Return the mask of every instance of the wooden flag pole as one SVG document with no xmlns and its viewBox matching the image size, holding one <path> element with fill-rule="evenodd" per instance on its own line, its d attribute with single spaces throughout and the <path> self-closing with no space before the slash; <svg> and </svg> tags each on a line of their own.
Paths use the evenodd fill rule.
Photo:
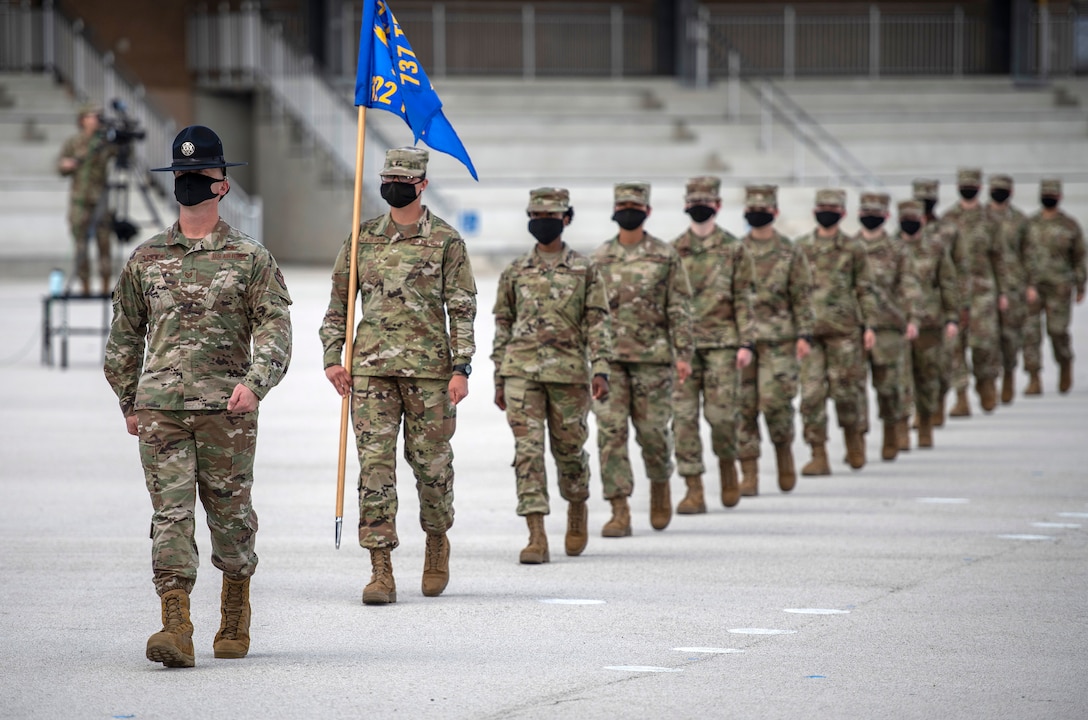
<svg viewBox="0 0 1088 720">
<path fill-rule="evenodd" d="M 352 369 L 355 304 L 358 287 L 358 270 L 357 259 L 361 213 L 363 182 L 363 166 L 366 130 L 366 106 L 358 106 L 357 148 L 353 206 L 349 278 L 344 352 L 344 366 L 350 377 Z M 335 546 L 339 550 L 341 540 L 345 486 L 348 429 L 350 425 L 351 392 L 342 398 L 336 499 Z"/>
</svg>

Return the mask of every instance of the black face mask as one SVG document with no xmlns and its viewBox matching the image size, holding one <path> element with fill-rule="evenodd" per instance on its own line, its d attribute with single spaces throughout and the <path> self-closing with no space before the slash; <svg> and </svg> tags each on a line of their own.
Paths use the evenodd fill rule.
<svg viewBox="0 0 1088 720">
<path fill-rule="evenodd" d="M 416 186 L 408 183 L 398 182 L 395 181 L 381 184 L 380 193 L 383 199 L 393 208 L 402 208 L 412 203 L 417 198 Z"/>
<path fill-rule="evenodd" d="M 745 220 L 750 227 L 755 228 L 761 228 L 771 223 L 774 219 L 773 213 L 765 211 L 747 211 L 744 216 Z"/>
<path fill-rule="evenodd" d="M 717 211 L 712 207 L 705 205 L 695 205 L 685 211 L 692 219 L 695 223 L 703 223 L 715 216 Z"/>
<path fill-rule="evenodd" d="M 534 218 L 529 220 L 528 225 L 528 232 L 536 239 L 538 243 L 547 244 L 559 237 L 562 233 L 564 228 L 564 222 L 562 218 Z"/>
<path fill-rule="evenodd" d="M 959 193 L 962 198 L 969 201 L 974 199 L 978 193 L 978 188 L 974 187 L 959 187 Z"/>
<path fill-rule="evenodd" d="M 867 215 L 865 216 L 860 216 L 859 221 L 865 228 L 871 231 L 877 229 L 886 222 L 884 216 L 877 216 Z"/>
<path fill-rule="evenodd" d="M 1042 197 L 1040 201 L 1043 207 L 1050 209 L 1057 208 L 1059 200 L 1057 197 L 1047 196 L 1049 197 Z"/>
<path fill-rule="evenodd" d="M 928 216 L 932 216 L 934 212 L 937 201 L 936 199 L 925 199 L 923 201 L 925 213 Z"/>
<path fill-rule="evenodd" d="M 202 174 L 191 172 L 187 172 L 175 177 L 175 197 L 181 205 L 191 207 L 218 196 L 211 189 L 211 185 L 222 181 L 222 178 L 213 178 Z"/>
<path fill-rule="evenodd" d="M 842 215 L 840 212 L 824 210 L 826 211 L 816 211 L 815 216 L 816 220 L 820 226 L 826 229 L 835 225 L 841 221 Z"/>
<path fill-rule="evenodd" d="M 638 209 L 630 208 L 615 211 L 611 219 L 618 224 L 622 228 L 629 231 L 637 229 L 644 223 L 647 216 L 646 212 Z"/>
<path fill-rule="evenodd" d="M 922 226 L 920 221 L 916 220 L 902 220 L 900 223 L 900 228 L 903 233 L 908 236 L 912 236 L 918 233 Z"/>
<path fill-rule="evenodd" d="M 1006 189 L 995 189 L 991 191 L 990 196 L 993 201 L 999 204 L 1006 202 L 1011 197 L 1011 192 Z"/>
</svg>

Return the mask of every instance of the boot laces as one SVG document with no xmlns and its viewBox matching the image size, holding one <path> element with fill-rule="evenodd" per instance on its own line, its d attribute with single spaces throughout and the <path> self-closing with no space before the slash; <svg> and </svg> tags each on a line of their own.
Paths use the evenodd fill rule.
<svg viewBox="0 0 1088 720">
<path fill-rule="evenodd" d="M 571 532 L 580 532 L 585 516 L 586 507 L 584 503 L 571 503 L 568 515 L 568 530 Z"/>
<path fill-rule="evenodd" d="M 377 577 L 391 574 L 391 570 L 387 552 L 376 551 L 372 553 L 372 565 L 373 575 Z"/>
<path fill-rule="evenodd" d="M 240 583 L 227 583 L 222 612 L 223 618 L 222 636 L 233 640 L 237 636 L 244 604 L 244 586 Z"/>
<path fill-rule="evenodd" d="M 183 624 L 184 620 L 180 596 L 174 595 L 165 599 L 164 614 L 164 629 L 169 631 Z"/>
<path fill-rule="evenodd" d="M 433 535 L 428 535 L 426 546 L 426 570 L 437 570 L 440 564 L 443 541 L 441 536 Z"/>
</svg>

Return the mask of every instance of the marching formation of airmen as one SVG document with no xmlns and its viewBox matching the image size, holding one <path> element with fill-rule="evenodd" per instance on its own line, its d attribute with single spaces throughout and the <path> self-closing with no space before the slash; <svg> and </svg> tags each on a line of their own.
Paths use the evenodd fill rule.
<svg viewBox="0 0 1088 720">
<path fill-rule="evenodd" d="M 864 468 L 870 419 L 866 384 L 871 379 L 882 429 L 881 458 L 889 462 L 912 447 L 911 417 L 919 448 L 933 448 L 934 429 L 944 425 L 947 393 L 956 391 L 950 417 L 970 417 L 970 377 L 984 413 L 1013 401 L 1019 354 L 1030 378 L 1024 395 L 1041 395 L 1043 317 L 1059 368 L 1058 391 L 1065 394 L 1072 386 L 1071 306 L 1085 297 L 1085 241 L 1078 223 L 1060 209 L 1061 180 L 1042 180 L 1039 211 L 1030 218 L 1011 204 L 1013 181 L 1007 174 L 989 177 L 990 203 L 981 202 L 982 171 L 962 168 L 957 175 L 959 199 L 941 218 L 936 215 L 938 181 L 915 180 L 912 198 L 896 204 L 898 227 L 889 227 L 892 207 L 888 193 L 865 192 L 860 195 L 858 236 L 845 234 L 846 192 L 825 188 L 815 192 L 814 230 L 792 241 L 774 229 L 778 211 L 775 185 L 747 186 L 744 217 L 750 232 L 738 239 L 715 222 L 722 205 L 719 178 L 699 176 L 688 181 L 684 201 L 691 226 L 669 244 L 642 229 L 652 207 L 647 183 L 618 183 L 614 189 L 614 215 L 619 233 L 586 258 L 564 244 L 561 235 L 573 216 L 568 190 L 540 187 L 529 192 L 529 230 L 539 244 L 503 271 L 495 307 L 495 404 L 505 412 L 515 438 L 518 514 L 526 517 L 530 539 L 519 560 L 530 565 L 550 561 L 543 519 L 549 510 L 544 458 L 545 428 L 558 470 L 561 497 L 569 502 L 566 553 L 578 556 L 587 545 L 588 457 L 584 449 L 590 407 L 596 413 L 603 493 L 613 512 L 601 531 L 604 538 L 632 535 L 629 499 L 634 483 L 627 444 L 630 419 L 650 483 L 650 524 L 657 531 L 667 527 L 673 514 L 669 483 L 675 466 L 687 486 L 677 514 L 707 512 L 699 413 L 705 417 L 719 468 L 721 503 L 727 508 L 759 493 L 760 413 L 775 447 L 778 487 L 785 493 L 795 488 L 793 399 L 799 393 L 804 442 L 812 448 L 802 476 L 829 476 L 827 399 L 833 400 L 850 468 Z"/>
</svg>

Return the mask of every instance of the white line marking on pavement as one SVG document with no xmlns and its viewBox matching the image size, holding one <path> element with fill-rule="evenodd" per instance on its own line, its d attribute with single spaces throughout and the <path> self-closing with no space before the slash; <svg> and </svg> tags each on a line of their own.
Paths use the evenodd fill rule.
<svg viewBox="0 0 1088 720">
<path fill-rule="evenodd" d="M 797 632 L 795 630 L 787 629 L 764 628 L 736 628 L 732 629 L 728 629 L 728 633 L 755 635 L 770 635 L 793 634 Z"/>
<path fill-rule="evenodd" d="M 677 647 L 672 650 L 679 652 L 718 654 L 730 654 L 743 653 L 744 651 L 739 649 L 729 648 L 699 647 Z"/>
<path fill-rule="evenodd" d="M 1088 512 L 1061 512 L 1057 514 L 1059 517 L 1076 518 L 1088 518 Z"/>
<path fill-rule="evenodd" d="M 605 666 L 604 669 L 609 670 L 629 672 L 669 673 L 676 672 L 681 672 L 684 670 L 677 668 L 670 668 L 654 666 L 642 666 L 638 665 L 624 666 Z"/>
<path fill-rule="evenodd" d="M 1066 529 L 1077 529 L 1082 527 L 1082 525 L 1078 523 L 1068 523 L 1046 522 L 1033 522 L 1032 527 L 1043 528 Z"/>
<path fill-rule="evenodd" d="M 1055 540 L 1057 539 L 1053 536 L 1047 535 L 1025 534 L 1001 534 L 996 537 L 1003 539 L 1032 541 Z"/>
<path fill-rule="evenodd" d="M 970 502 L 969 498 L 946 497 L 920 497 L 915 500 L 920 503 L 935 504 L 966 504 Z"/>
<path fill-rule="evenodd" d="M 826 615 L 849 614 L 850 611 L 837 609 L 813 608 L 786 608 L 783 612 L 798 614 Z"/>
<path fill-rule="evenodd" d="M 592 605 L 605 604 L 605 600 L 588 599 L 554 598 L 545 598 L 538 601 L 546 604 L 569 605 Z"/>
</svg>

